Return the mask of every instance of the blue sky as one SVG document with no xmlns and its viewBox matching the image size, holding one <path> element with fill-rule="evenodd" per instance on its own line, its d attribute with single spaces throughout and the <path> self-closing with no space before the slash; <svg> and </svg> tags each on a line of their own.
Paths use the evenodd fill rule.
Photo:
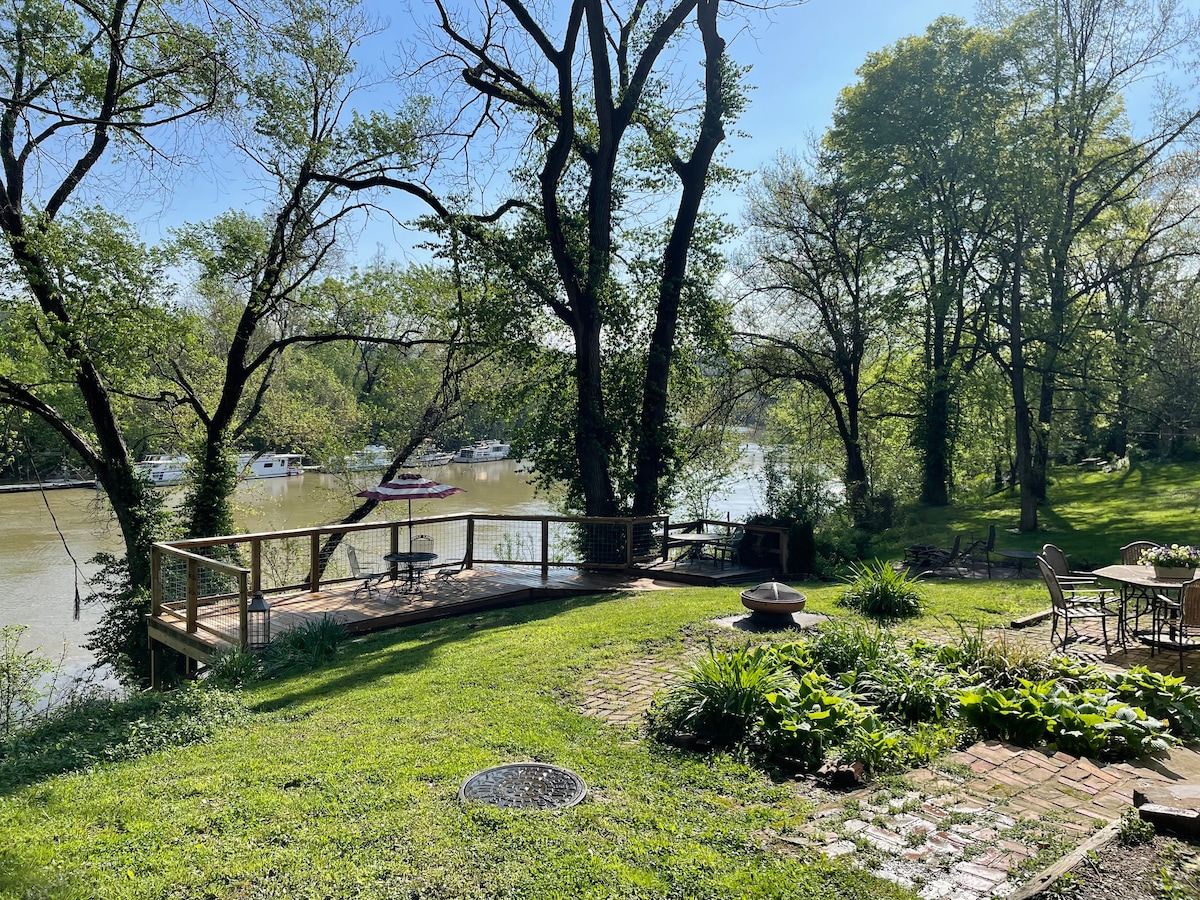
<svg viewBox="0 0 1200 900">
<path fill-rule="evenodd" d="M 735 34 L 727 24 L 725 31 L 732 58 L 740 65 L 752 65 L 750 105 L 737 126 L 750 137 L 731 136 L 728 143 L 730 165 L 752 171 L 773 159 L 779 151 L 801 149 L 810 133 L 818 133 L 828 126 L 838 92 L 855 79 L 855 71 L 867 54 L 905 36 L 922 32 L 940 14 L 953 14 L 972 20 L 974 5 L 946 0 L 910 0 L 901 3 L 884 0 L 810 0 L 798 6 L 775 9 L 767 19 L 755 18 L 751 29 Z M 173 192 L 133 213 L 147 241 L 165 238 L 168 229 L 184 222 L 206 220 L 229 208 L 252 208 L 260 197 L 256 189 L 244 181 L 233 156 L 204 161 L 199 168 L 184 175 Z M 424 254 L 410 249 L 421 240 L 420 236 L 381 221 L 366 227 L 349 258 L 368 260 L 377 250 L 394 259 L 424 258 Z M 385 54 L 410 30 L 408 14 L 383 0 L 367 3 L 392 20 L 390 31 L 369 42 L 370 54 Z M 738 196 L 721 197 L 717 207 L 735 217 L 742 206 Z M 412 201 L 398 207 L 402 215 L 423 213 L 424 209 Z"/>
</svg>

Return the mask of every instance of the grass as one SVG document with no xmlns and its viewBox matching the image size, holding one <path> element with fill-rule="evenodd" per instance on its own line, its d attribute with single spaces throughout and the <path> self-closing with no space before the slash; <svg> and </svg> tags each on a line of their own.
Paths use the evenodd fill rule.
<svg viewBox="0 0 1200 900">
<path fill-rule="evenodd" d="M 1070 554 L 1072 567 L 1100 566 L 1118 561 L 1120 547 L 1134 540 L 1146 539 L 1161 542 L 1195 543 L 1196 535 L 1195 521 L 1200 510 L 1200 463 L 1155 463 L 1135 460 L 1128 469 L 1110 473 L 1064 467 L 1052 470 L 1049 502 L 1039 507 L 1039 531 L 1026 534 L 1017 533 L 1020 500 L 1012 489 L 978 501 L 965 500 L 950 508 L 921 508 L 913 514 L 913 520 L 884 533 L 872 549 L 872 555 L 898 559 L 906 546 L 919 542 L 949 547 L 956 532 L 973 539 L 986 539 L 989 524 L 997 525 L 997 548 L 1039 550 L 1044 543 L 1053 542 Z"/>
<path fill-rule="evenodd" d="M 150 743 L 142 756 L 55 775 L 20 757 L 5 761 L 15 773 L 0 790 L 0 897 L 237 898 L 730 897 L 907 897 L 911 894 L 842 863 L 779 853 L 757 837 L 767 829 L 787 831 L 810 814 L 810 802 L 786 782 L 778 784 L 734 755 L 707 756 L 666 749 L 579 713 L 581 681 L 647 655 L 668 660 L 710 634 L 723 641 L 751 639 L 707 623 L 740 608 L 736 589 L 683 589 L 601 599 L 561 601 L 420 626 L 355 641 L 329 667 L 240 691 L 248 713 L 201 744 L 159 749 Z M 527 760 L 553 762 L 579 772 L 591 789 L 589 801 L 566 811 L 539 814 L 460 804 L 455 795 L 465 777 L 490 765 Z M 930 592 L 930 612 L 907 627 L 978 614 L 1000 622 L 1045 602 L 1032 583 L 937 584 Z M 840 586 L 803 586 L 814 609 L 831 612 Z"/>
</svg>

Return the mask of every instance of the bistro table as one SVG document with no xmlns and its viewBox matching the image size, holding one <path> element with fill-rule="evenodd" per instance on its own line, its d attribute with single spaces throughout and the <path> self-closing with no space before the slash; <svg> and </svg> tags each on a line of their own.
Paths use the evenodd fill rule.
<svg viewBox="0 0 1200 900">
<path fill-rule="evenodd" d="M 1129 614 L 1127 607 L 1131 598 L 1135 603 L 1135 629 L 1132 637 L 1142 639 L 1146 636 L 1139 633 L 1136 626 L 1141 614 L 1136 612 L 1137 601 L 1143 599 L 1147 600 L 1147 611 L 1152 607 L 1160 593 L 1165 594 L 1179 591 L 1186 579 L 1167 579 L 1155 577 L 1154 566 L 1116 564 L 1103 567 L 1092 571 L 1093 576 L 1120 583 L 1119 643 L 1125 644 L 1129 635 L 1127 621 Z"/>
<path fill-rule="evenodd" d="M 726 533 L 685 532 L 667 533 L 665 546 L 668 550 L 673 547 L 686 547 L 678 559 L 702 559 L 704 547 L 717 545 L 730 539 L 730 535 Z"/>
<path fill-rule="evenodd" d="M 406 566 L 406 577 L 405 582 L 411 593 L 414 582 L 419 580 L 418 572 L 423 572 L 427 565 L 438 559 L 438 554 L 428 551 L 403 551 L 385 554 L 383 558 L 386 562 Z"/>
<path fill-rule="evenodd" d="M 1016 561 L 1018 576 L 1022 573 L 1024 566 L 1027 562 L 1032 563 L 1036 560 L 1039 554 L 1037 551 L 1012 549 L 993 549 L 991 552 L 1001 557 Z"/>
</svg>

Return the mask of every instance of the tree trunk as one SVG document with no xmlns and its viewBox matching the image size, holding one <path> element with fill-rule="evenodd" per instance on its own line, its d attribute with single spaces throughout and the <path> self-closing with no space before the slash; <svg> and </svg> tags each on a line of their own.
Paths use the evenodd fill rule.
<svg viewBox="0 0 1200 900">
<path fill-rule="evenodd" d="M 1018 225 L 1016 231 L 1013 272 L 1010 287 L 1009 330 L 1010 378 L 1014 407 L 1014 425 L 1016 468 L 1016 479 L 1019 486 L 1020 508 L 1019 529 L 1022 533 L 1036 531 L 1038 526 L 1037 508 L 1038 496 L 1033 475 L 1031 413 L 1026 394 L 1021 290 L 1023 250 L 1023 229 Z"/>
</svg>

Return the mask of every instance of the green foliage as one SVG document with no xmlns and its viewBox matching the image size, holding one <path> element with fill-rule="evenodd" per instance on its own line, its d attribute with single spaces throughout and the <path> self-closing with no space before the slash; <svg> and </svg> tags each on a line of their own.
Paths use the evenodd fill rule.
<svg viewBox="0 0 1200 900">
<path fill-rule="evenodd" d="M 809 646 L 811 657 L 827 674 L 835 676 L 844 673 L 873 668 L 881 659 L 895 655 L 895 639 L 892 633 L 878 627 L 870 627 L 858 622 L 842 620 L 833 620 L 822 624 Z"/>
<path fill-rule="evenodd" d="M 814 768 L 822 762 L 828 748 L 844 741 L 866 713 L 857 703 L 831 691 L 827 677 L 817 672 L 807 672 L 783 690 L 768 696 L 769 707 L 764 716 L 760 741 L 774 753 L 795 761 L 808 768 Z"/>
<path fill-rule="evenodd" d="M 719 653 L 710 644 L 706 655 L 686 673 L 684 684 L 673 690 L 662 705 L 652 712 L 651 718 L 655 731 L 661 735 L 691 732 L 724 746 L 742 743 L 749 738 L 773 703 L 772 698 L 789 687 L 792 680 L 787 664 L 771 650 L 763 648 L 743 649 Z"/>
<path fill-rule="evenodd" d="M 318 620 L 313 620 L 275 634 L 264 652 L 263 666 L 266 673 L 271 676 L 317 668 L 332 661 L 349 635 L 344 626 L 330 615 L 324 615 Z"/>
<path fill-rule="evenodd" d="M 1150 843 L 1155 836 L 1154 824 L 1141 818 L 1136 808 L 1131 806 L 1125 808 L 1121 815 L 1118 836 L 1120 843 L 1127 846 L 1135 846 Z"/>
<path fill-rule="evenodd" d="M 1172 732 L 1188 738 L 1200 737 L 1200 690 L 1187 685 L 1184 677 L 1157 673 L 1139 665 L 1124 672 L 1107 674 L 1107 682 L 1115 697 L 1125 702 L 1143 708 L 1149 716 L 1169 720 Z"/>
<path fill-rule="evenodd" d="M 1068 679 L 1075 685 L 1085 681 L 1097 670 L 1088 664 L 1078 663 L 1061 656 L 1048 656 L 1043 647 L 1030 641 L 1016 638 L 1006 629 L 986 629 L 980 621 L 970 628 L 961 621 L 957 621 L 959 636 L 956 642 L 944 645 L 936 650 L 935 657 L 940 665 L 957 670 L 978 681 L 997 687 L 1011 687 L 1023 680 L 1041 681 L 1051 678 Z"/>
<path fill-rule="evenodd" d="M 168 693 L 144 692 L 125 699 L 83 697 L 47 714 L 39 724 L 0 743 L 0 792 L 10 791 L 21 785 L 39 781 L 51 775 L 87 768 L 100 763 L 134 759 L 162 749 L 203 741 L 224 728 L 244 720 L 247 712 L 235 695 L 190 685 Z"/>
<path fill-rule="evenodd" d="M 903 571 L 893 568 L 890 564 L 876 559 L 872 564 L 860 563 L 851 565 L 851 575 L 845 578 L 846 587 L 838 600 L 838 604 L 880 621 L 891 621 L 920 615 L 923 594 L 914 577 L 910 577 Z"/>
<path fill-rule="evenodd" d="M 955 676 L 926 660 L 922 660 L 906 655 L 899 655 L 876 666 L 859 670 L 852 686 L 855 694 L 875 707 L 879 713 L 891 716 L 911 725 L 943 722 L 952 716 L 956 703 L 955 691 L 959 684 Z"/>
<path fill-rule="evenodd" d="M 220 650 L 214 655 L 209 668 L 208 683 L 221 688 L 238 688 L 254 683 L 265 675 L 265 669 L 261 657 L 253 650 L 236 647 Z"/>
<path fill-rule="evenodd" d="M 43 697 L 42 680 L 55 669 L 53 661 L 35 649 L 21 651 L 18 645 L 28 626 L 12 625 L 0 626 L 0 739 L 8 739 L 28 722 L 38 702 Z"/>
<path fill-rule="evenodd" d="M 960 699 L 963 716 L 987 736 L 1001 738 L 1026 747 L 1048 742 L 1069 754 L 1130 758 L 1168 749 L 1181 742 L 1169 732 L 1166 721 L 1149 717 L 1142 709 L 1117 700 L 1113 693 L 1095 689 L 1073 692 L 1054 682 L 1021 682 L 1017 687 L 1001 689 L 982 687 L 965 690 Z"/>
</svg>

